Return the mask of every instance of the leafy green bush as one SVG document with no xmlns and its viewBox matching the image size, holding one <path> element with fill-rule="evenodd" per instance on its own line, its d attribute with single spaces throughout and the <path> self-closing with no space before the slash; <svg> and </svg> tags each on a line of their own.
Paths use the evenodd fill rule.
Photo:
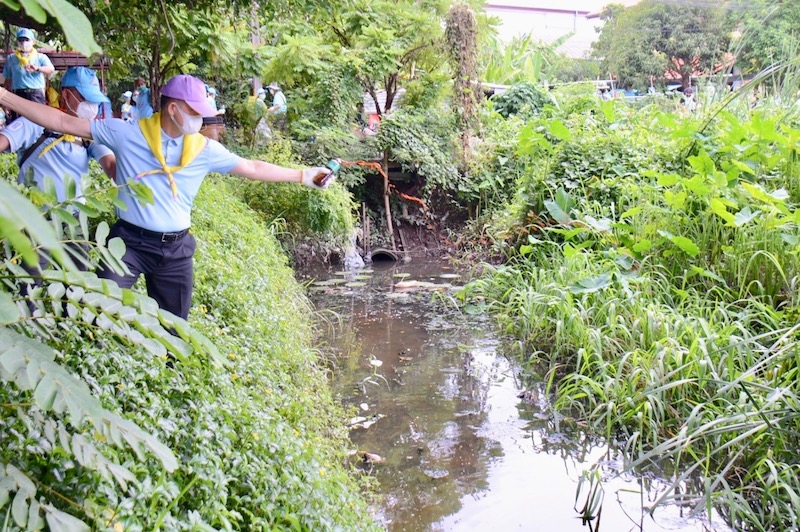
<svg viewBox="0 0 800 532">
<path fill-rule="evenodd" d="M 520 83 L 511 87 L 505 92 L 494 97 L 493 99 L 496 111 L 506 118 L 512 115 L 522 114 L 524 116 L 528 116 L 535 115 L 546 106 L 555 104 L 554 100 L 547 90 L 539 85 L 528 83 Z"/>
</svg>

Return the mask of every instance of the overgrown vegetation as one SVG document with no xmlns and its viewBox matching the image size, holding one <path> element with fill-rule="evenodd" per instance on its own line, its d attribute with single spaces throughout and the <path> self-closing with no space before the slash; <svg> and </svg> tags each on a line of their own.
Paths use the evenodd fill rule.
<svg viewBox="0 0 800 532">
<path fill-rule="evenodd" d="M 525 121 L 512 117 L 490 130 L 495 148 L 514 130 L 515 142 L 475 166 L 480 176 L 516 175 L 517 193 L 507 205 L 495 205 L 496 230 L 490 230 L 509 262 L 492 268 L 464 292 L 465 301 L 495 313 L 505 331 L 519 338 L 525 360 L 550 363 L 547 376 L 559 412 L 570 412 L 574 423 L 585 423 L 626 448 L 631 467 L 650 468 L 673 477 L 678 491 L 664 494 L 661 502 L 688 498 L 697 511 L 714 506 L 737 528 L 757 530 L 789 529 L 797 526 L 799 484 L 795 473 L 798 396 L 796 381 L 797 333 L 798 225 L 797 142 L 800 126 L 793 113 L 767 102 L 753 111 L 735 99 L 720 113 L 701 117 L 596 100 L 591 105 L 563 103 Z"/>
<path fill-rule="evenodd" d="M 346 434 L 340 421 L 344 414 L 331 399 L 324 373 L 310 344 L 310 308 L 272 231 L 236 197 L 235 190 L 227 180 L 210 178 L 198 199 L 193 228 L 199 243 L 196 261 L 196 291 L 191 325 L 159 310 L 149 298 L 98 279 L 91 273 L 77 272 L 59 242 L 78 239 L 91 247 L 91 255 L 117 267 L 121 248 L 115 240 L 105 241 L 109 226 L 97 216 L 106 217 L 115 195 L 97 174 L 85 203 L 56 204 L 54 194 L 34 193 L 32 199 L 55 206 L 45 211 L 59 223 L 51 224 L 7 181 L 0 181 L 4 245 L 0 307 L 2 345 L 0 367 L 1 389 L 0 502 L 7 508 L 5 526 L 15 529 L 72 529 L 218 530 L 374 528 L 355 482 L 343 464 Z M 20 267 L 22 257 L 34 257 L 32 245 L 49 250 L 54 258 L 41 276 L 42 287 L 24 288 L 33 279 Z M 66 224 L 66 235 L 59 237 L 53 228 L 71 220 L 70 206 L 80 209 L 79 225 Z"/>
</svg>

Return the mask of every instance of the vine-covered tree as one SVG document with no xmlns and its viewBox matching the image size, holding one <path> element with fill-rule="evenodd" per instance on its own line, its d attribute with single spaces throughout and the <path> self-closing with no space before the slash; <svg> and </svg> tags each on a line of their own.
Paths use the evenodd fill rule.
<svg viewBox="0 0 800 532">
<path fill-rule="evenodd" d="M 694 73 L 712 71 L 720 62 L 729 42 L 729 33 L 726 29 L 725 11 L 709 3 L 697 2 L 690 4 L 670 4 L 652 0 L 646 0 L 635 6 L 623 9 L 618 6 L 612 6 L 604 10 L 601 17 L 605 22 L 598 40 L 594 45 L 594 55 L 603 60 L 603 70 L 617 76 L 623 86 L 645 85 L 651 76 L 659 79 L 668 74 L 682 81 L 683 85 L 688 85 Z"/>
<path fill-rule="evenodd" d="M 447 12 L 446 25 L 446 37 L 448 47 L 455 72 L 453 85 L 455 105 L 458 111 L 458 125 L 460 130 L 462 149 L 462 163 L 467 164 L 472 130 L 476 127 L 477 117 L 477 97 L 479 93 L 478 87 L 477 62 L 478 55 L 477 39 L 478 33 L 477 22 L 473 11 L 467 4 L 456 4 Z"/>
</svg>

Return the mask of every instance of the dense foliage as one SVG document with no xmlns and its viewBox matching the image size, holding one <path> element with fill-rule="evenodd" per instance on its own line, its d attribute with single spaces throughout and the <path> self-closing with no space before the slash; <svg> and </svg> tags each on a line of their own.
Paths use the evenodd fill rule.
<svg viewBox="0 0 800 532">
<path fill-rule="evenodd" d="M 734 99 L 723 112 L 702 119 L 649 106 L 639 109 L 615 101 L 573 104 L 563 99 L 559 106 L 524 122 L 515 117 L 493 127 L 491 138 L 498 155 L 477 160 L 474 171 L 486 181 L 493 175 L 497 185 L 510 182 L 500 176 L 511 176 L 518 189 L 510 202 L 493 207 L 495 230 L 486 230 L 509 260 L 502 266 L 490 267 L 484 278 L 472 284 L 464 294 L 468 304 L 495 312 L 505 330 L 519 338 L 531 370 L 543 366 L 559 411 L 570 413 L 573 423 L 587 424 L 626 448 L 631 467 L 654 468 L 662 475 L 673 475 L 677 493 L 666 493 L 659 502 L 689 495 L 698 511 L 713 505 L 737 528 L 759 530 L 796 528 L 800 487 L 796 474 L 798 388 L 797 384 L 798 246 L 800 235 L 796 206 L 800 200 L 797 163 L 800 125 L 781 107 L 767 103 L 754 110 Z"/>
<path fill-rule="evenodd" d="M 66 239 L 82 241 L 92 249 L 89 267 L 99 259 L 116 268 L 122 248 L 117 240 L 106 241 L 108 225 L 96 217 L 106 218 L 115 196 L 96 178 L 85 203 L 57 204 L 52 194 L 27 190 L 35 202 L 53 205 L 46 213 L 60 222 L 74 220 L 68 206 L 79 208 L 80 224 L 68 223 L 61 238 L 28 200 L 6 181 L 2 181 L 3 256 L 0 295 L 0 377 L 5 383 L 0 389 L 0 498 L 11 529 L 38 529 L 45 519 L 52 530 L 118 529 L 216 530 L 373 528 L 353 479 L 343 467 L 345 434 L 337 420 L 344 415 L 332 401 L 314 351 L 309 348 L 311 308 L 297 283 L 271 230 L 236 197 L 235 188 L 222 179 L 211 179 L 201 192 L 193 221 L 198 246 L 192 326 L 158 309 L 150 298 L 97 279 L 92 273 L 77 272 L 59 242 Z M 21 257 L 31 256 L 33 242 L 50 250 L 53 258 L 39 288 L 25 289 L 31 277 L 19 267 Z"/>
</svg>

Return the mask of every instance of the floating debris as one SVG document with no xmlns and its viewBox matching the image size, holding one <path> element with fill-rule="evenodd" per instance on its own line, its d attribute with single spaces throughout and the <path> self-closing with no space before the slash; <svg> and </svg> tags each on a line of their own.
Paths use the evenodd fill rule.
<svg viewBox="0 0 800 532">
<path fill-rule="evenodd" d="M 410 277 L 411 274 L 407 273 L 395 273 L 393 276 L 393 277 L 398 278 L 405 278 Z"/>
<path fill-rule="evenodd" d="M 399 356 L 398 358 L 400 362 L 409 362 L 414 360 L 414 358 L 412 357 Z"/>
<path fill-rule="evenodd" d="M 376 414 L 370 417 L 359 416 L 352 418 L 348 424 L 348 427 L 351 429 L 361 428 L 362 429 L 368 429 L 373 425 L 379 420 L 385 416 L 381 414 Z"/>
<path fill-rule="evenodd" d="M 453 287 L 452 285 L 445 283 L 441 284 L 422 281 L 417 281 L 401 281 L 395 284 L 395 289 L 402 290 L 445 290 Z"/>
<path fill-rule="evenodd" d="M 444 478 L 449 476 L 449 471 L 442 469 L 422 469 L 423 473 L 427 476 L 431 478 L 436 479 Z"/>
<path fill-rule="evenodd" d="M 366 283 L 362 281 L 351 281 L 353 282 L 348 282 L 343 286 L 350 288 L 361 287 L 366 286 Z"/>
<path fill-rule="evenodd" d="M 370 410 L 369 409 L 369 405 L 366 403 L 361 403 L 359 406 L 361 410 L 366 411 Z"/>
<path fill-rule="evenodd" d="M 372 453 L 364 452 L 363 455 L 363 462 L 370 464 L 376 464 L 384 462 L 384 458 L 376 454 Z"/>
<path fill-rule="evenodd" d="M 453 273 L 444 273 L 439 275 L 439 278 L 448 279 L 456 279 L 461 277 L 461 275 Z"/>
</svg>

